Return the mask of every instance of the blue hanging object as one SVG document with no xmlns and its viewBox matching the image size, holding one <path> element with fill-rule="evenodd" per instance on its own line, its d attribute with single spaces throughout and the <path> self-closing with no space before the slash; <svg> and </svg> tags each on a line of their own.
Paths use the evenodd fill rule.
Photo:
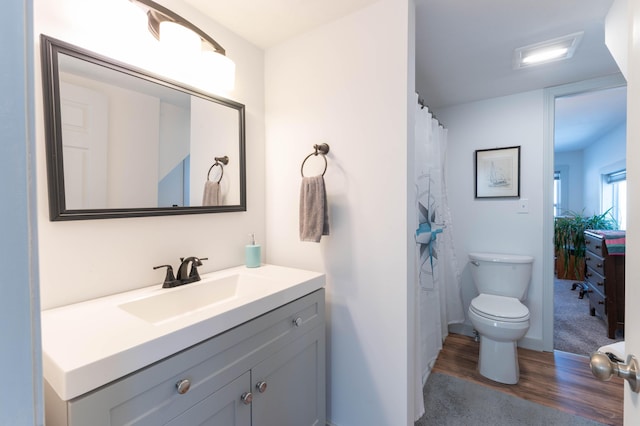
<svg viewBox="0 0 640 426">
<path fill-rule="evenodd" d="M 428 257 L 433 270 L 433 259 L 434 255 L 433 250 L 435 241 L 438 234 L 443 232 L 443 228 L 432 229 L 431 225 L 428 221 L 424 223 L 421 223 L 416 231 L 416 242 L 423 245 L 426 245 L 428 249 Z"/>
<path fill-rule="evenodd" d="M 444 232 L 442 229 L 438 229 L 432 230 L 430 223 L 426 222 L 425 223 L 421 223 L 416 231 L 416 242 L 423 244 L 429 244 L 436 239 L 437 234 Z"/>
</svg>

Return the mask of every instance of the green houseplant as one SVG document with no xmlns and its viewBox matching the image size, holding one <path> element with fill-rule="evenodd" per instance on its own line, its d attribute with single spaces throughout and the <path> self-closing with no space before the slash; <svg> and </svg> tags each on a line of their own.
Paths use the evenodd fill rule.
<svg viewBox="0 0 640 426">
<path fill-rule="evenodd" d="M 555 218 L 554 229 L 554 246 L 557 260 L 556 265 L 557 277 L 563 279 L 571 279 L 584 280 L 585 237 L 583 232 L 588 229 L 617 229 L 617 223 L 610 214 L 610 209 L 599 215 L 585 216 L 584 211 L 580 213 L 574 212 L 568 212 L 564 215 Z"/>
</svg>

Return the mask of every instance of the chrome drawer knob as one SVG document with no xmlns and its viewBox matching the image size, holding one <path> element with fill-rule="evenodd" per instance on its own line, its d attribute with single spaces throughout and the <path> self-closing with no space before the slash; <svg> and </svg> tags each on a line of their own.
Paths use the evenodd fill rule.
<svg viewBox="0 0 640 426">
<path fill-rule="evenodd" d="M 264 393 L 266 391 L 267 387 L 267 383 L 264 381 L 260 381 L 256 384 L 256 388 L 260 393 Z"/>
<path fill-rule="evenodd" d="M 182 379 L 176 383 L 177 392 L 180 394 L 184 394 L 188 392 L 190 388 L 191 382 L 187 379 Z"/>
<path fill-rule="evenodd" d="M 293 321 L 293 325 L 294 323 L 295 327 L 299 327 L 301 326 L 303 322 L 301 318 L 299 317 L 298 317 L 294 320 Z"/>
<path fill-rule="evenodd" d="M 242 400 L 243 404 L 248 405 L 252 403 L 252 400 L 253 396 L 251 392 L 246 392 L 241 395 L 241 402 Z"/>
</svg>

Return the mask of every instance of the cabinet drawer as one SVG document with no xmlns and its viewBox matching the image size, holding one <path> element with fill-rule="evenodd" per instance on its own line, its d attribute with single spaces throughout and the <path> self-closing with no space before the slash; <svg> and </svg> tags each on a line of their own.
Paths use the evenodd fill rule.
<svg viewBox="0 0 640 426">
<path fill-rule="evenodd" d="M 585 238 L 585 242 L 586 250 L 592 252 L 597 255 L 602 257 L 606 256 L 606 250 L 603 238 L 597 234 L 593 234 L 589 232 L 584 233 Z"/>
<path fill-rule="evenodd" d="M 602 257 L 588 250 L 585 254 L 585 262 L 588 268 L 590 268 L 595 271 L 600 275 L 604 275 L 604 268 L 606 260 Z"/>
<path fill-rule="evenodd" d="M 196 345 L 69 402 L 69 425 L 82 426 L 89 424 L 99 426 L 132 424 L 156 426 L 164 424 L 236 379 L 265 357 L 270 355 L 292 340 L 324 322 L 324 290 L 321 289 Z M 184 379 L 190 382 L 189 390 L 183 394 L 178 393 L 176 384 Z"/>
<path fill-rule="evenodd" d="M 606 320 L 606 298 L 599 290 L 594 287 L 589 283 L 587 283 L 588 287 L 588 295 L 590 307 L 593 310 L 602 318 Z"/>
</svg>

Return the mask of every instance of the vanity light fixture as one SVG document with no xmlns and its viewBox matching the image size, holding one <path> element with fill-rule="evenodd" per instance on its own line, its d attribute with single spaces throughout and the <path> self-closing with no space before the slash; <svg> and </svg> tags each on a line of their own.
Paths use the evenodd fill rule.
<svg viewBox="0 0 640 426">
<path fill-rule="evenodd" d="M 514 69 L 518 69 L 568 59 L 572 57 L 584 33 L 585 32 L 577 32 L 565 36 L 556 38 L 546 41 L 518 48 L 514 52 L 513 63 Z"/>
<path fill-rule="evenodd" d="M 171 76 L 205 89 L 215 92 L 219 89 L 227 91 L 233 89 L 235 77 L 235 64 L 226 55 L 225 49 L 211 37 L 199 28 L 174 12 L 151 0 L 129 0 L 136 4 L 146 12 L 148 23 L 148 30 L 166 49 L 179 57 L 166 58 L 168 64 L 172 64 L 174 68 Z"/>
<path fill-rule="evenodd" d="M 202 40 L 199 35 L 178 23 L 171 21 L 163 21 L 159 23 L 160 32 L 159 35 L 159 40 L 163 46 L 172 51 L 178 52 L 184 55 L 197 56 L 202 50 Z"/>
</svg>

